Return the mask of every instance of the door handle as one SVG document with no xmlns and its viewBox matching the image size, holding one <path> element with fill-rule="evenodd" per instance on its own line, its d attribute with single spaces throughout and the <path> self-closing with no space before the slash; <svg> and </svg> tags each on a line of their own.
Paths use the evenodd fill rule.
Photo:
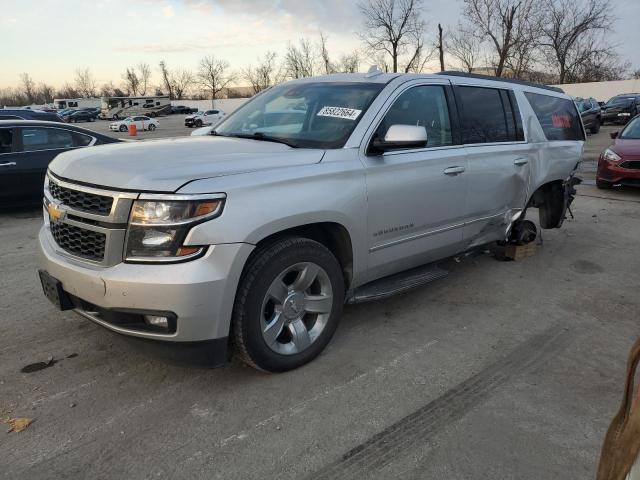
<svg viewBox="0 0 640 480">
<path fill-rule="evenodd" d="M 453 166 L 445 169 L 443 173 L 447 175 L 457 175 L 464 172 L 465 171 L 465 167 L 457 166 Z"/>
<path fill-rule="evenodd" d="M 523 166 L 529 163 L 527 158 L 516 158 L 518 159 L 514 160 L 514 165 L 519 166 Z"/>
<path fill-rule="evenodd" d="M 0 167 L 16 166 L 16 162 L 7 162 L 5 163 L 0 163 Z"/>
</svg>

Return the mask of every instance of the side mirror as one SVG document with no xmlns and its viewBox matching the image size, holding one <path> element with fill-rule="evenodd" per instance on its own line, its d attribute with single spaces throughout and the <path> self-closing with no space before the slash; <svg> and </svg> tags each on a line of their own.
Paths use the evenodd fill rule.
<svg viewBox="0 0 640 480">
<path fill-rule="evenodd" d="M 389 127 L 384 139 L 377 137 L 374 138 L 369 149 L 371 153 L 382 153 L 389 150 L 423 148 L 427 146 L 427 133 L 425 127 L 419 126 L 397 124 Z"/>
<path fill-rule="evenodd" d="M 618 137 L 619 133 L 618 131 L 613 131 L 615 132 L 611 132 L 610 135 L 611 139 L 616 139 Z"/>
</svg>

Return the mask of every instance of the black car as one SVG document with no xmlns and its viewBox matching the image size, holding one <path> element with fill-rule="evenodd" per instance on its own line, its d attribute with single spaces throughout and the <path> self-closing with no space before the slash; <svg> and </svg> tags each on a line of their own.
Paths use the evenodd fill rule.
<svg viewBox="0 0 640 480">
<path fill-rule="evenodd" d="M 602 114 L 600 105 L 594 98 L 584 98 L 576 97 L 575 101 L 581 116 L 584 127 L 591 133 L 595 134 L 599 132 L 602 121 Z"/>
<path fill-rule="evenodd" d="M 197 112 L 198 110 L 197 108 L 193 108 L 181 105 L 177 105 L 179 106 L 172 106 L 171 109 L 171 113 L 174 114 L 189 114 Z"/>
<path fill-rule="evenodd" d="M 44 121 L 61 122 L 63 121 L 61 117 L 55 113 L 39 111 L 40 110 L 18 109 L 0 109 L 0 120 L 35 120 Z"/>
<path fill-rule="evenodd" d="M 620 124 L 625 124 L 640 112 L 640 93 L 634 93 L 632 94 L 623 94 L 612 97 L 607 103 L 602 106 L 602 122 L 604 123 L 608 122 Z"/>
<path fill-rule="evenodd" d="M 76 123 L 80 121 L 92 122 L 96 120 L 97 115 L 95 111 L 91 110 L 77 110 L 64 117 L 65 120 L 70 123 Z"/>
<path fill-rule="evenodd" d="M 81 128 L 57 122 L 12 120 L 1 120 L 0 125 L 0 205 L 23 203 L 27 201 L 42 197 L 43 183 L 48 164 L 60 153 L 79 148 L 118 142 L 119 140 Z"/>
</svg>

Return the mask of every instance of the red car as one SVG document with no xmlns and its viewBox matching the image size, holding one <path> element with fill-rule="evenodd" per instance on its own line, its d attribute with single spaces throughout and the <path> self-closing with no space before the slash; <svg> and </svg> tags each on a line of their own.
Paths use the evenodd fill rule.
<svg viewBox="0 0 640 480">
<path fill-rule="evenodd" d="M 611 188 L 614 184 L 618 184 L 636 186 L 640 186 L 640 114 L 631 120 L 621 132 L 613 132 L 609 135 L 614 139 L 614 143 L 602 152 L 599 158 L 596 180 L 597 187 L 601 189 L 606 189 Z"/>
</svg>

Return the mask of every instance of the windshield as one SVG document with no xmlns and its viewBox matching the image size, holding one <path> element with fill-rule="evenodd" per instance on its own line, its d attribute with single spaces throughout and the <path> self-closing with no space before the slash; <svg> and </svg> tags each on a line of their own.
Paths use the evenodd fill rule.
<svg viewBox="0 0 640 480">
<path fill-rule="evenodd" d="M 133 121 L 133 117 L 128 117 L 123 121 L 127 122 L 131 122 Z"/>
<path fill-rule="evenodd" d="M 286 84 L 272 88 L 251 100 L 241 107 L 217 127 L 214 133 L 218 135 L 247 137 L 277 140 L 294 147 L 321 148 L 342 148 L 361 117 L 385 84 L 359 83 L 332 83 L 326 82 L 304 83 Z"/>
<path fill-rule="evenodd" d="M 611 99 L 606 103 L 606 106 L 627 106 L 631 104 L 633 100 L 633 98 L 627 97 L 615 97 Z"/>
<path fill-rule="evenodd" d="M 624 139 L 640 139 L 640 117 L 637 117 L 630 122 L 628 124 L 620 134 L 619 138 Z"/>
</svg>

